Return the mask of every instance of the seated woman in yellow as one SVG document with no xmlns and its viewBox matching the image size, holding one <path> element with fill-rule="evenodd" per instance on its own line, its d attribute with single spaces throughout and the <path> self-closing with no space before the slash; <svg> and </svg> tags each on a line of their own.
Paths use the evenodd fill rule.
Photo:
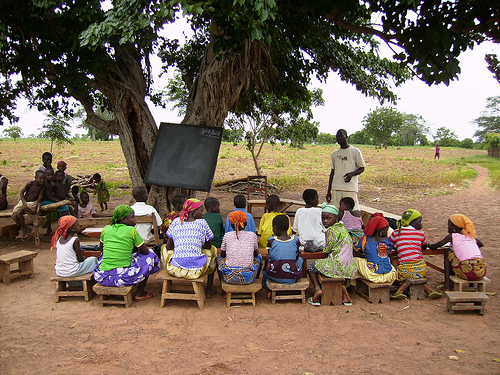
<svg viewBox="0 0 500 375">
<path fill-rule="evenodd" d="M 162 262 L 164 267 L 170 275 L 181 278 L 190 279 L 196 279 L 205 274 L 208 274 L 207 286 L 206 290 L 207 298 L 212 296 L 217 293 L 212 289 L 214 273 L 216 269 L 216 263 L 217 249 L 210 244 L 214 236 L 208 224 L 203 218 L 203 205 L 201 201 L 192 198 L 186 200 L 178 217 L 173 220 L 168 229 L 166 234 L 167 238 L 167 244 L 162 246 Z"/>
</svg>

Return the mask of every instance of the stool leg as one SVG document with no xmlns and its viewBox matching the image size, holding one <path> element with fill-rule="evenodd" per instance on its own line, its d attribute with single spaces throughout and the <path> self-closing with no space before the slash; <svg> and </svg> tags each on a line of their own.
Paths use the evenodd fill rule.
<svg viewBox="0 0 500 375">
<path fill-rule="evenodd" d="M 276 297 L 277 293 L 276 291 L 272 291 L 271 296 L 272 304 L 276 304 Z"/>
<path fill-rule="evenodd" d="M 60 298 L 59 293 L 62 289 L 63 282 L 65 287 L 65 282 L 60 281 L 56 281 L 55 284 L 55 302 L 58 303 L 60 302 Z"/>
<path fill-rule="evenodd" d="M 91 290 L 92 290 L 89 285 L 90 283 L 90 281 L 88 280 L 84 280 L 83 282 L 83 286 L 84 298 L 85 302 L 88 302 L 91 298 Z"/>
<path fill-rule="evenodd" d="M 232 293 L 228 292 L 226 294 L 226 308 L 229 308 L 231 304 L 231 297 Z"/>
<path fill-rule="evenodd" d="M 10 282 L 10 265 L 8 264 L 0 264 L 0 275 L 1 281 L 5 284 L 9 284 Z"/>
<path fill-rule="evenodd" d="M 193 289 L 197 298 L 197 302 L 200 309 L 201 311 L 204 307 L 205 303 L 205 292 L 203 288 L 203 284 L 201 283 L 196 282 L 192 282 Z"/>
<path fill-rule="evenodd" d="M 164 307 L 166 302 L 166 298 L 164 298 L 164 294 L 167 293 L 168 289 L 168 285 L 169 281 L 168 280 L 164 280 L 163 282 L 162 289 L 162 295 L 160 296 L 161 300 L 160 303 L 160 308 L 162 308 Z"/>
<path fill-rule="evenodd" d="M 127 308 L 131 306 L 133 301 L 132 300 L 132 292 L 127 293 L 124 297 L 125 305 L 126 308 L 127 306 Z"/>
</svg>

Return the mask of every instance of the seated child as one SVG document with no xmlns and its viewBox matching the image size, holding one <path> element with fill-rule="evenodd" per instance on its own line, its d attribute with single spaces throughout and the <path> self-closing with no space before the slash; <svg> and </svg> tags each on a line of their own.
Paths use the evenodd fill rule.
<svg viewBox="0 0 500 375">
<path fill-rule="evenodd" d="M 68 198 L 65 188 L 62 182 L 64 175 L 60 170 L 56 175 L 52 168 L 47 168 L 45 172 L 46 178 L 44 192 L 41 204 L 42 206 L 62 201 Z M 46 234 L 52 233 L 51 223 L 58 220 L 60 216 L 64 216 L 69 215 L 69 209 L 68 205 L 64 205 L 57 208 L 57 211 L 49 211 L 45 216 L 45 224 L 41 227 L 46 228 Z"/>
<path fill-rule="evenodd" d="M 353 198 L 349 197 L 345 197 L 340 200 L 339 207 L 339 221 L 343 221 L 342 222 L 352 238 L 354 246 L 355 246 L 364 235 L 363 228 L 363 222 L 360 216 L 360 210 L 353 210 L 355 203 Z"/>
<path fill-rule="evenodd" d="M 329 255 L 326 258 L 311 262 L 308 267 L 308 273 L 315 289 L 314 296 L 308 299 L 309 303 L 316 306 L 320 305 L 319 299 L 323 293 L 317 277 L 317 273 L 321 273 L 327 277 L 353 279 L 356 275 L 356 266 L 353 259 L 352 244 L 352 240 L 344 226 L 341 222 L 338 222 L 338 211 L 336 207 L 330 204 L 322 203 L 322 220 L 323 224 L 326 229 L 326 245 L 323 251 Z M 344 305 L 351 305 L 352 301 L 344 285 L 342 287 L 342 299 Z"/>
<path fill-rule="evenodd" d="M 167 231 L 167 243 L 161 247 L 161 255 L 163 266 L 170 275 L 181 278 L 190 279 L 196 279 L 206 274 L 208 274 L 206 292 L 208 298 L 216 294 L 212 287 L 216 263 L 217 249 L 210 243 L 214 236 L 207 223 L 203 218 L 203 205 L 201 201 L 192 198 L 186 200 L 180 213 L 178 218 L 174 219 Z"/>
<path fill-rule="evenodd" d="M 78 218 L 85 218 L 96 217 L 96 212 L 93 205 L 90 201 L 90 198 L 88 193 L 84 191 L 83 190 L 81 194 L 80 192 L 80 198 L 81 202 L 78 206 Z"/>
<path fill-rule="evenodd" d="M 51 164 L 52 162 L 52 154 L 49 152 L 44 152 L 42 155 L 42 165 L 38 167 L 38 170 L 40 170 L 45 173 L 46 169 L 53 169 Z"/>
<path fill-rule="evenodd" d="M 298 237 L 288 234 L 290 222 L 288 217 L 284 214 L 277 214 L 272 221 L 272 229 L 274 233 L 275 237 L 270 237 L 268 242 L 269 252 L 266 268 L 263 272 L 263 286 L 266 287 L 266 280 L 268 279 L 278 283 L 287 284 L 293 284 L 302 278 L 302 270 L 303 260 L 299 255 L 299 244 Z"/>
<path fill-rule="evenodd" d="M 450 242 L 454 250 L 448 253 L 448 259 L 451 263 L 451 267 L 455 275 L 465 280 L 474 281 L 483 278 L 486 274 L 486 265 L 483 259 L 480 249 L 483 245 L 481 241 L 475 237 L 475 230 L 473 222 L 467 216 L 459 214 L 450 215 L 448 222 L 448 235 L 438 242 L 427 245 L 430 249 L 434 250 Z"/>
<path fill-rule="evenodd" d="M 157 224 L 158 226 L 161 222 L 161 218 L 158 213 L 156 209 L 152 206 L 147 204 L 148 196 L 148 192 L 145 186 L 137 186 L 133 188 L 132 194 L 137 203 L 131 206 L 134 211 L 135 216 L 149 216 L 154 213 Z M 152 224 L 146 223 L 140 223 L 135 225 L 136 230 L 146 243 L 154 241 L 154 237 L 153 228 Z"/>
<path fill-rule="evenodd" d="M 292 228 L 293 232 L 298 235 L 300 243 L 304 248 L 305 251 L 315 251 L 323 249 L 325 244 L 325 239 L 324 228 L 322 222 L 322 210 L 317 206 L 319 202 L 319 197 L 317 191 L 313 189 L 306 189 L 302 196 L 306 206 L 299 208 L 296 212 Z"/>
<path fill-rule="evenodd" d="M 178 217 L 181 210 L 182 210 L 185 200 L 186 202 L 186 197 L 183 195 L 174 195 L 171 203 L 174 210 L 166 215 L 160 227 L 160 231 L 164 238 L 166 237 L 166 233 L 168 229 L 168 228 L 174 219 Z"/>
<path fill-rule="evenodd" d="M 245 213 L 241 211 L 232 211 L 228 216 L 230 222 L 234 230 L 226 233 L 222 241 L 221 250 L 221 254 L 217 260 L 218 264 L 219 278 L 229 284 L 252 284 L 259 275 L 262 259 L 258 249 L 258 239 L 255 232 L 244 231 L 247 221 L 247 217 Z"/>
<path fill-rule="evenodd" d="M 108 202 L 110 198 L 110 194 L 108 189 L 100 174 L 99 173 L 95 173 L 92 178 L 94 184 L 94 188 L 96 191 L 98 202 L 100 206 L 102 211 L 107 210 L 107 202 Z"/>
<path fill-rule="evenodd" d="M 246 206 L 247 202 L 245 196 L 241 194 L 235 196 L 233 201 L 235 208 L 233 211 L 241 211 L 245 213 L 247 217 L 247 223 L 244 231 L 256 232 L 255 222 L 252 215 L 246 211 Z M 227 216 L 225 223 L 225 233 L 229 232 L 233 230 L 232 226 Z"/>
<path fill-rule="evenodd" d="M 388 237 L 388 233 L 389 223 L 383 216 L 373 216 L 368 222 L 364 230 L 364 236 L 358 242 L 356 246 L 359 253 L 363 254 L 365 258 L 356 257 L 354 258 L 358 272 L 358 276 L 369 281 L 376 283 L 388 283 L 392 284 L 396 278 L 396 270 L 392 265 L 390 261 L 389 254 L 392 250 L 392 245 Z"/>
<path fill-rule="evenodd" d="M 427 246 L 427 242 L 424 231 L 422 231 L 422 216 L 418 210 L 408 209 L 403 213 L 402 218 L 398 220 L 398 228 L 390 235 L 389 239 L 392 245 L 396 248 L 398 257 L 397 276 L 398 281 L 404 282 L 395 294 L 391 295 L 391 298 L 398 299 L 403 299 L 407 297 L 403 294 L 407 289 L 410 281 L 426 277 L 426 264 L 422 252 Z M 435 299 L 441 297 L 442 293 L 433 291 L 428 285 L 423 286 L 430 299 Z"/>
<path fill-rule="evenodd" d="M 19 234 L 16 238 L 26 238 L 29 234 L 31 230 L 25 223 L 24 214 L 27 213 L 35 214 L 38 210 L 40 205 L 45 187 L 45 172 L 38 170 L 35 173 L 35 179 L 27 183 L 20 193 L 20 200 L 16 206 L 13 209 L 12 219 L 21 227 Z"/>
<path fill-rule="evenodd" d="M 204 218 L 207 222 L 214 235 L 214 239 L 212 241 L 212 245 L 218 248 L 222 247 L 221 246 L 224 233 L 224 221 L 220 212 L 220 203 L 218 199 L 214 197 L 208 197 L 204 202 L 206 213 L 204 214 Z"/>
<path fill-rule="evenodd" d="M 94 271 L 98 261 L 97 257 L 89 257 L 84 260 L 80 247 L 80 241 L 76 234 L 79 232 L 79 225 L 76 217 L 68 215 L 60 218 L 58 221 L 59 226 L 56 230 L 52 238 L 51 245 L 51 249 L 57 248 L 57 256 L 55 266 L 55 270 L 58 277 L 73 277 L 83 275 Z"/>
<path fill-rule="evenodd" d="M 75 178 L 71 176 L 65 173 L 65 172 L 67 168 L 67 163 L 63 161 L 59 161 L 57 164 L 57 170 L 59 170 L 63 172 L 64 173 L 64 177 L 63 184 L 65 185 L 68 192 L 70 191 L 71 185 L 74 179 Z"/>
<path fill-rule="evenodd" d="M 80 200 L 79 193 L 79 188 L 77 185 L 73 185 L 71 188 L 71 199 L 72 201 L 70 209 L 72 210 L 72 212 L 73 216 L 78 217 L 78 207 L 81 202 Z"/>
<path fill-rule="evenodd" d="M 268 240 L 273 234 L 273 219 L 278 215 L 285 215 L 281 213 L 279 211 L 280 198 L 276 195 L 270 195 L 266 201 L 266 207 L 268 212 L 263 215 L 260 221 L 258 230 L 257 234 L 260 236 L 259 241 L 259 248 L 266 248 Z M 290 221 L 289 217 L 285 214 L 289 221 L 289 226 L 287 232 L 290 237 L 293 233 L 290 227 Z"/>
</svg>

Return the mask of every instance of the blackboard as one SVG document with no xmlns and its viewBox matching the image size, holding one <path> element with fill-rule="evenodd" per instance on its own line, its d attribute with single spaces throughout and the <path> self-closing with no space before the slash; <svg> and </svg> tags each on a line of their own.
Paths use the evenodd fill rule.
<svg viewBox="0 0 500 375">
<path fill-rule="evenodd" d="M 212 184 L 218 157 L 223 131 L 222 127 L 212 127 L 167 123 L 161 123 L 149 163 L 145 178 L 145 183 L 202 191 L 210 191 Z"/>
</svg>

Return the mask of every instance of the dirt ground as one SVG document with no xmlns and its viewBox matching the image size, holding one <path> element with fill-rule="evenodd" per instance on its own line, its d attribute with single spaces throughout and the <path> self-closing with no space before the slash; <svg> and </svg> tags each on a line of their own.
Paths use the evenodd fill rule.
<svg viewBox="0 0 500 375">
<path fill-rule="evenodd" d="M 500 374 L 500 364 L 494 360 L 500 358 L 500 300 L 498 294 L 490 297 L 484 317 L 466 311 L 452 316 L 445 311 L 445 300 L 393 301 L 387 304 L 373 305 L 353 294 L 353 307 L 327 306 L 315 307 L 295 301 L 272 304 L 261 292 L 256 307 L 244 305 L 227 308 L 219 295 L 209 299 L 201 312 L 193 301 L 171 301 L 161 310 L 159 296 L 149 300 L 134 303 L 131 308 L 100 306 L 97 297 L 86 303 L 81 299 L 64 299 L 59 303 L 54 303 L 54 285 L 48 281 L 54 273 L 55 252 L 49 251 L 49 239 L 45 237 L 35 263 L 35 278 L 14 280 L 10 285 L 0 284 L 0 374 L 26 374 L 38 372 L 52 374 L 130 374 L 145 373 L 178 374 L 398 374 L 462 373 Z M 445 236 L 447 217 L 454 213 L 465 213 L 474 221 L 479 238 L 486 244 L 482 251 L 488 265 L 488 274 L 492 281 L 488 288 L 490 292 L 499 290 L 498 272 L 500 260 L 497 248 L 500 238 L 497 225 L 500 214 L 500 193 L 486 190 L 487 171 L 476 166 L 479 175 L 470 187 L 454 194 L 423 198 L 408 205 L 392 206 L 361 202 L 390 212 L 401 213 L 407 208 L 416 208 L 422 211 L 427 238 L 433 243 Z M 0 254 L 23 249 L 33 250 L 33 239 L 17 240 L 0 237 Z M 232 205 L 232 195 L 215 190 L 213 194 L 221 199 L 224 216 Z M 431 269 L 428 275 L 429 285 L 434 288 L 443 281 L 442 275 Z M 146 289 L 158 292 L 162 285 L 152 275 Z M 437 264 L 442 263 L 442 256 L 428 258 Z M 291 192 L 284 197 L 299 198 L 300 192 Z"/>
</svg>

